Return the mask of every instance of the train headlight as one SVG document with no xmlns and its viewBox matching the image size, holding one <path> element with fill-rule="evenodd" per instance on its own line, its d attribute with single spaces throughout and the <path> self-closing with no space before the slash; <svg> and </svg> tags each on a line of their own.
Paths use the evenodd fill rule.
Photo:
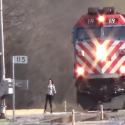
<svg viewBox="0 0 125 125">
<path fill-rule="evenodd" d="M 97 58 L 102 60 L 106 60 L 106 50 L 105 46 L 101 45 L 99 45 L 98 47 L 97 45 L 97 50 L 96 54 Z"/>
<path fill-rule="evenodd" d="M 85 72 L 83 67 L 78 67 L 76 71 L 78 75 L 83 75 L 84 73 Z"/>
<path fill-rule="evenodd" d="M 105 20 L 104 16 L 99 16 L 98 19 L 99 22 L 104 22 Z"/>
<path fill-rule="evenodd" d="M 120 69 L 120 73 L 125 73 L 125 66 L 121 66 Z"/>
</svg>

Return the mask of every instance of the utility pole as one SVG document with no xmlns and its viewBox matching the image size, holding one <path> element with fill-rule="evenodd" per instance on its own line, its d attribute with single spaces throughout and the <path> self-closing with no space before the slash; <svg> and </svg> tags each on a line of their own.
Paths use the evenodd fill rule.
<svg viewBox="0 0 125 125">
<path fill-rule="evenodd" d="M 1 25 L 0 23 L 1 27 L 1 42 L 2 56 L 2 78 L 4 81 L 5 77 L 5 62 L 4 49 L 4 39 L 3 26 L 3 5 L 2 0 L 0 0 L 1 6 Z"/>
<path fill-rule="evenodd" d="M 0 32 L 2 34 L 0 36 L 1 37 L 1 51 L 2 51 L 2 55 L 1 56 L 2 56 L 2 80 L 5 80 L 5 55 L 4 55 L 4 33 L 3 33 L 3 1 L 2 0 L 0 0 L 0 10 L 1 10 L 1 13 L 0 13 L 0 29 L 1 31 Z M 1 108 L 3 108 L 1 109 L 2 110 L 2 113 L 3 115 L 6 115 L 4 114 L 5 111 L 4 110 L 5 109 L 5 99 L 4 100 L 2 100 L 2 102 L 1 102 Z M 4 111 L 4 112 L 3 111 Z"/>
</svg>

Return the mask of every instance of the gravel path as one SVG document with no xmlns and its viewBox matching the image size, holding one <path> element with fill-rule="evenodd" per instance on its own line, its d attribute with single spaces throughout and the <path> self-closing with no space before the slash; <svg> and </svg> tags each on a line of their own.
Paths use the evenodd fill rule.
<svg viewBox="0 0 125 125">
<path fill-rule="evenodd" d="M 38 124 L 44 124 L 42 123 L 46 124 L 46 125 L 49 123 L 43 123 L 45 122 L 51 120 L 63 118 L 71 118 L 72 113 L 70 112 L 66 113 L 55 113 L 51 114 L 49 113 L 43 114 L 27 115 L 16 115 L 16 120 L 14 125 L 18 124 L 23 125 L 27 124 L 30 125 L 35 124 L 33 125 Z M 93 113 L 75 113 L 76 122 L 95 121 L 99 121 L 100 119 L 99 113 L 97 112 Z M 125 121 L 125 111 L 120 111 L 118 112 L 105 112 L 104 119 L 105 120 L 112 121 L 116 121 L 118 120 L 123 121 L 121 120 Z M 63 123 L 61 123 L 61 125 L 65 124 Z M 0 125 L 2 125 L 1 123 Z"/>
</svg>

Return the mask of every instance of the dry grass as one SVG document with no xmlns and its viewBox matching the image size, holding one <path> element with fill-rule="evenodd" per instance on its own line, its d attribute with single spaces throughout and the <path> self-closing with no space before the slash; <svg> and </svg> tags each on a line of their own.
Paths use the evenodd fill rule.
<svg viewBox="0 0 125 125">
<path fill-rule="evenodd" d="M 66 111 L 68 112 L 72 112 L 72 108 L 73 109 L 76 111 L 82 111 L 82 109 L 80 105 L 73 104 L 67 103 L 66 106 Z M 61 112 L 65 112 L 65 104 L 64 103 L 58 104 L 60 103 L 54 103 L 53 108 L 54 111 Z"/>
</svg>

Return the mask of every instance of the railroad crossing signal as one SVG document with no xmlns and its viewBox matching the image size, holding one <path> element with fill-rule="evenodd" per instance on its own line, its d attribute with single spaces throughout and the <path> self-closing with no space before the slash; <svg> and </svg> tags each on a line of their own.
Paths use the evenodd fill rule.
<svg viewBox="0 0 125 125">
<path fill-rule="evenodd" d="M 28 85 L 29 81 L 27 80 L 15 80 L 15 87 L 16 87 L 22 90 L 28 90 L 29 85 L 28 87 Z"/>
<path fill-rule="evenodd" d="M 12 56 L 12 69 L 13 83 L 13 123 L 15 120 L 15 81 L 16 83 L 15 78 L 15 69 L 14 64 L 27 64 L 28 62 L 28 57 L 26 56 L 21 56 L 17 55 L 19 56 Z M 21 80 L 20 79 L 20 81 L 21 81 Z M 19 81 L 18 80 L 18 82 L 19 82 Z"/>
</svg>

